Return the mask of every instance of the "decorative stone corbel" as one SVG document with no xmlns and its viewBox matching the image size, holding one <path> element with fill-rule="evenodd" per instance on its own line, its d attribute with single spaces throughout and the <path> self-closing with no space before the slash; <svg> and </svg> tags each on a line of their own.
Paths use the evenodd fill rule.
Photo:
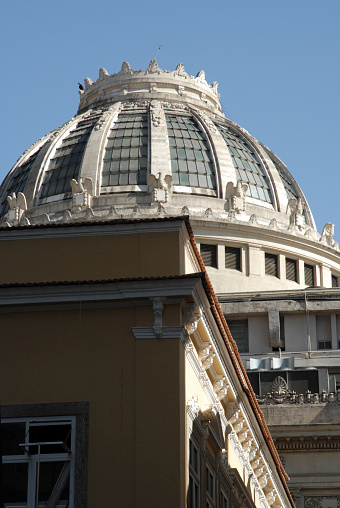
<svg viewBox="0 0 340 508">
<path fill-rule="evenodd" d="M 220 402 L 220 400 L 221 400 L 227 395 L 228 385 L 226 382 L 226 380 L 225 376 L 221 376 L 220 378 L 215 381 L 213 387 L 215 394 Z"/>
<path fill-rule="evenodd" d="M 212 348 L 211 344 L 204 344 L 202 348 L 200 349 L 199 354 L 199 358 L 201 362 L 202 366 L 203 369 L 206 370 L 212 365 L 215 354 L 212 350 Z"/>
<path fill-rule="evenodd" d="M 172 186 L 172 176 L 168 174 L 164 176 L 159 171 L 158 178 L 154 175 L 150 173 L 148 182 L 149 186 L 149 191 L 153 198 L 153 202 L 160 203 L 164 203 L 168 202 Z"/>
<path fill-rule="evenodd" d="M 270 507 L 271 506 L 272 506 L 275 500 L 276 494 L 275 490 L 271 487 L 267 488 L 265 488 L 264 491 L 266 492 L 265 496 L 266 500 Z"/>
<path fill-rule="evenodd" d="M 183 316 L 183 324 L 189 338 L 196 330 L 198 325 L 199 320 L 201 319 L 201 315 L 199 314 L 195 314 L 196 306 L 197 305 L 192 304 L 188 304 L 184 307 Z"/>
<path fill-rule="evenodd" d="M 299 198 L 298 200 L 294 198 L 293 198 L 289 200 L 288 204 L 287 211 L 290 215 L 290 226 L 294 227 L 300 231 L 303 231 L 305 228 L 305 217 L 303 216 L 304 206 L 303 201 Z"/>
<path fill-rule="evenodd" d="M 165 299 L 165 298 L 160 297 L 151 298 L 151 299 L 153 303 L 154 317 L 155 318 L 154 323 L 153 329 L 155 334 L 158 339 L 162 336 L 162 319 L 163 303 Z"/>
<path fill-rule="evenodd" d="M 241 444 L 242 444 L 244 440 L 245 441 L 248 436 L 248 429 L 244 428 L 246 429 L 240 431 L 240 432 L 237 433 L 237 436 Z"/>
<path fill-rule="evenodd" d="M 254 474 L 256 478 L 260 477 L 264 472 L 264 466 L 265 465 L 261 464 L 255 469 L 254 470 Z"/>
<path fill-rule="evenodd" d="M 237 418 L 233 424 L 233 428 L 236 433 L 241 431 L 242 428 L 245 420 L 242 416 L 241 418 Z"/>
<path fill-rule="evenodd" d="M 245 196 L 248 189 L 248 185 L 244 184 L 240 181 L 238 181 L 236 186 L 234 186 L 233 182 L 229 182 L 226 187 L 226 198 L 228 206 L 229 211 L 233 210 L 237 213 L 245 212 L 246 208 Z"/>
<path fill-rule="evenodd" d="M 268 473 L 264 473 L 258 477 L 257 480 L 261 488 L 264 489 L 266 486 L 268 482 L 269 475 Z"/>
<path fill-rule="evenodd" d="M 82 178 L 79 179 L 79 183 L 73 178 L 70 183 L 72 191 L 72 206 L 73 210 L 78 211 L 91 207 L 92 205 L 93 188 L 92 179 L 86 176 L 84 184 Z"/>
<path fill-rule="evenodd" d="M 27 209 L 27 204 L 25 195 L 21 191 L 17 195 L 13 193 L 6 198 L 10 208 L 6 214 L 4 218 L 6 222 L 7 222 L 11 225 L 18 225 L 24 213 Z"/>
</svg>

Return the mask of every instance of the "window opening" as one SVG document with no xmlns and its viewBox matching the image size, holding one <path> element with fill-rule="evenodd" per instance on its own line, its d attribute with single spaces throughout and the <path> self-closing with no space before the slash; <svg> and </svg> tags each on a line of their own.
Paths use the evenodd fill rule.
<svg viewBox="0 0 340 508">
<path fill-rule="evenodd" d="M 265 274 L 273 276 L 278 277 L 278 262 L 277 255 L 266 253 L 265 254 Z"/>
<path fill-rule="evenodd" d="M 201 244 L 200 247 L 200 252 L 204 265 L 207 266 L 217 268 L 217 245 Z"/>
<path fill-rule="evenodd" d="M 236 248 L 227 246 L 225 248 L 225 268 L 241 271 L 241 252 L 240 248 Z"/>
<path fill-rule="evenodd" d="M 228 497 L 226 493 L 222 490 L 220 494 L 220 508 L 228 508 Z"/>
<path fill-rule="evenodd" d="M 42 145 L 35 153 L 31 155 L 28 159 L 15 169 L 9 182 L 0 205 L 0 217 L 6 214 L 9 208 L 9 205 L 7 201 L 7 196 L 13 193 L 18 194 L 19 192 L 23 192 L 27 179 L 31 169 L 41 150 L 44 145 Z"/>
<path fill-rule="evenodd" d="M 22 508 L 36 507 L 43 508 L 73 508 L 75 419 L 71 418 L 49 419 L 42 418 L 34 419 L 3 419 L 2 426 L 3 472 L 4 482 L 4 495 L 5 507 L 16 506 Z"/>
<path fill-rule="evenodd" d="M 280 176 L 287 195 L 288 200 L 294 198 L 298 200 L 300 197 L 298 190 L 294 184 L 291 176 L 287 169 L 280 164 L 273 156 L 271 152 L 263 147 L 266 151 L 268 155 L 273 163 Z"/>
<path fill-rule="evenodd" d="M 148 144 L 148 119 L 146 114 L 139 114 L 133 115 L 121 114 L 118 117 L 109 134 L 103 162 L 102 179 L 101 186 L 134 185 L 147 185 Z"/>
<path fill-rule="evenodd" d="M 247 194 L 254 198 L 270 203 L 273 202 L 267 176 L 256 154 L 246 140 L 227 126 L 216 125 L 225 142 L 231 156 L 238 180 L 248 185 L 248 189 Z"/>
<path fill-rule="evenodd" d="M 248 320 L 227 320 L 228 326 L 232 336 L 238 347 L 239 353 L 245 353 L 249 352 L 248 329 Z"/>
<path fill-rule="evenodd" d="M 172 173 L 172 184 L 177 185 L 216 190 L 216 180 L 212 155 L 205 133 L 200 128 L 195 120 L 190 117 L 166 115 L 170 149 L 170 154 Z"/>
<path fill-rule="evenodd" d="M 286 279 L 289 280 L 296 282 L 297 282 L 297 264 L 296 260 L 292 259 L 286 258 Z"/>
<path fill-rule="evenodd" d="M 337 276 L 332 274 L 332 288 L 337 288 L 338 286 L 338 278 Z"/>
<path fill-rule="evenodd" d="M 200 450 L 197 444 L 191 439 L 189 441 L 189 485 L 187 501 L 187 508 L 199 508 L 200 504 Z"/>
<path fill-rule="evenodd" d="M 214 508 L 215 506 L 215 475 L 211 468 L 210 468 L 207 463 L 205 468 L 206 492 L 206 508 Z"/>
<path fill-rule="evenodd" d="M 314 267 L 311 265 L 305 263 L 304 267 L 305 281 L 305 285 L 308 286 L 314 286 Z"/>
<path fill-rule="evenodd" d="M 97 113 L 79 122 L 73 130 L 63 139 L 61 144 L 56 150 L 45 173 L 40 195 L 41 199 L 56 195 L 71 192 L 70 180 L 74 179 L 78 180 L 80 170 L 83 157 L 87 143 L 93 128 L 101 113 Z"/>
</svg>

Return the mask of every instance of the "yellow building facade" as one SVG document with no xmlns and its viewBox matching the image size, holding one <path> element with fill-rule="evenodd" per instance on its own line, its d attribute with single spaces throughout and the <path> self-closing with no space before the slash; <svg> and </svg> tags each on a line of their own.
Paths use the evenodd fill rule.
<svg viewBox="0 0 340 508">
<path fill-rule="evenodd" d="M 2 268 L 0 277 L 1 345 L 0 393 L 2 408 L 4 502 L 6 507 L 149 507 L 212 507 L 217 508 L 264 507 L 286 508 L 293 505 L 286 483 L 286 477 L 207 276 L 187 220 L 182 218 L 147 220 L 113 220 L 0 228 Z"/>
</svg>

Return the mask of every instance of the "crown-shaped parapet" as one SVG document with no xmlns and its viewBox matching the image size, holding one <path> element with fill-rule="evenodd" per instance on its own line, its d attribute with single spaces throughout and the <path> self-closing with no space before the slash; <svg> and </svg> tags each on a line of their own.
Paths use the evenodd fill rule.
<svg viewBox="0 0 340 508">
<path fill-rule="evenodd" d="M 196 77 L 187 74 L 182 63 L 178 64 L 175 71 L 164 71 L 159 68 L 156 60 L 152 60 L 147 69 L 133 71 L 127 61 L 123 63 L 120 73 L 110 75 L 103 67 L 99 71 L 99 78 L 94 82 L 87 77 L 84 81 L 84 90 L 80 90 L 80 98 L 79 113 L 90 108 L 121 101 L 132 100 L 137 101 L 155 99 L 173 102 L 189 103 L 217 113 L 222 113 L 217 90 L 219 83 L 213 82 L 210 86 L 206 81 L 204 71 L 200 71 Z"/>
</svg>

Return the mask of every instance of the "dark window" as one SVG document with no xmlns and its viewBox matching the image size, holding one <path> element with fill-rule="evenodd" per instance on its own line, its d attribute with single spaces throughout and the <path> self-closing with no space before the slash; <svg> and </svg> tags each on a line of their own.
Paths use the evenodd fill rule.
<svg viewBox="0 0 340 508">
<path fill-rule="evenodd" d="M 228 320 L 228 326 L 232 336 L 237 345 L 238 349 L 240 353 L 245 353 L 249 351 L 248 336 L 248 320 Z"/>
<path fill-rule="evenodd" d="M 216 181 L 213 160 L 209 145 L 205 134 L 200 128 L 195 120 L 191 117 L 166 115 L 170 149 L 170 155 L 172 171 L 172 183 L 175 185 L 197 187 L 207 189 L 216 189 Z"/>
<path fill-rule="evenodd" d="M 19 192 L 23 192 L 28 176 L 33 165 L 43 145 L 24 162 L 19 166 L 18 166 L 12 174 L 11 179 L 10 179 L 6 190 L 3 195 L 3 198 L 0 205 L 0 217 L 4 215 L 8 211 L 9 207 L 7 200 L 7 196 L 13 193 L 18 194 Z"/>
<path fill-rule="evenodd" d="M 266 151 L 276 168 L 280 176 L 286 192 L 288 199 L 299 199 L 300 197 L 299 193 L 293 181 L 292 177 L 286 167 L 280 161 L 275 158 L 271 151 L 263 147 Z"/>
<path fill-rule="evenodd" d="M 338 286 L 338 278 L 337 276 L 332 274 L 332 288 L 337 288 Z"/>
<path fill-rule="evenodd" d="M 220 508 L 228 508 L 228 497 L 223 490 L 222 492 L 221 490 L 220 497 Z"/>
<path fill-rule="evenodd" d="M 148 120 L 146 114 L 133 115 L 121 114 L 118 118 L 109 134 L 103 162 L 102 179 L 102 186 L 135 185 L 147 185 L 148 149 Z"/>
<path fill-rule="evenodd" d="M 88 140 L 94 126 L 101 113 L 97 112 L 89 117 L 80 121 L 77 125 L 63 140 L 61 144 L 57 149 L 46 171 L 43 182 L 40 197 L 42 198 L 71 192 L 70 180 L 74 179 L 78 180 L 79 173 L 85 150 Z"/>
<path fill-rule="evenodd" d="M 331 343 L 331 341 L 323 340 L 318 340 L 317 343 L 317 348 L 318 350 L 322 350 L 331 349 L 332 348 Z"/>
<path fill-rule="evenodd" d="M 2 427 L 3 468 L 4 476 L 4 497 L 5 505 L 22 506 L 35 506 L 38 502 L 48 506 L 73 506 L 73 494 L 70 489 L 74 480 L 75 460 L 75 418 L 44 418 L 3 420 Z"/>
<path fill-rule="evenodd" d="M 286 279 L 289 280 L 297 282 L 297 264 L 296 260 L 292 259 L 286 258 Z"/>
<path fill-rule="evenodd" d="M 187 508 L 197 508 L 201 505 L 199 504 L 200 498 L 199 492 L 200 490 L 200 450 L 197 444 L 190 438 L 189 445 L 190 449 L 189 464 L 189 485 L 187 501 Z"/>
<path fill-rule="evenodd" d="M 248 142 L 237 133 L 230 128 L 225 126 L 217 125 L 217 127 L 224 139 L 230 153 L 237 176 L 237 180 L 248 185 L 248 189 L 247 194 L 253 197 L 267 202 L 272 203 L 272 198 L 266 174 L 261 164 L 259 159 Z"/>
<path fill-rule="evenodd" d="M 277 255 L 266 253 L 265 254 L 265 274 L 273 276 L 278 277 L 278 262 Z"/>
<path fill-rule="evenodd" d="M 227 245 L 225 248 L 225 268 L 241 271 L 241 253 L 240 248 L 228 247 Z"/>
<path fill-rule="evenodd" d="M 305 285 L 308 286 L 314 286 L 314 268 L 312 265 L 306 264 L 304 266 L 305 281 Z"/>
<path fill-rule="evenodd" d="M 206 266 L 217 268 L 217 245 L 201 244 L 200 247 L 200 251 L 203 262 Z"/>
<path fill-rule="evenodd" d="M 215 475 L 211 468 L 207 465 L 206 465 L 205 469 L 206 491 L 207 496 L 206 503 L 207 508 L 210 508 L 214 506 L 215 496 Z"/>
</svg>

